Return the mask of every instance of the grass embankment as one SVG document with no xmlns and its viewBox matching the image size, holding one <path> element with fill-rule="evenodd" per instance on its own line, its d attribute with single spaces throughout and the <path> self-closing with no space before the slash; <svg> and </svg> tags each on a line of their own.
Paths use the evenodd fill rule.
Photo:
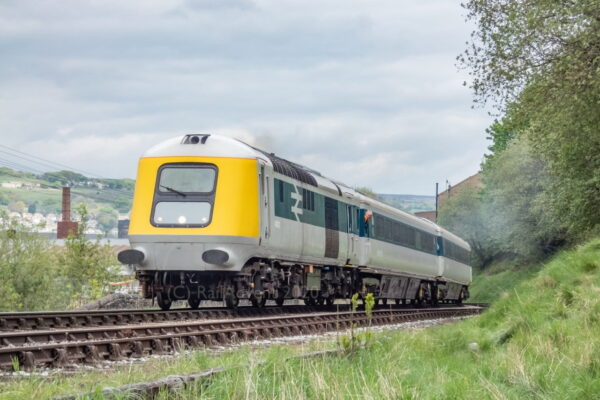
<svg viewBox="0 0 600 400">
<path fill-rule="evenodd" d="M 335 399 L 357 398 L 388 399 L 589 399 L 600 398 L 600 240 L 595 240 L 576 250 L 563 252 L 542 268 L 538 274 L 501 298 L 482 316 L 451 325 L 432 328 L 419 332 L 389 332 L 376 335 L 372 346 L 353 355 L 336 356 L 308 359 L 288 359 L 291 354 L 299 352 L 297 347 L 278 347 L 257 351 L 246 348 L 218 359 L 199 352 L 161 367 L 166 361 L 154 361 L 156 370 L 148 370 L 149 364 L 111 373 L 56 379 L 48 384 L 40 378 L 31 378 L 18 383 L 5 384 L 0 390 L 14 398 L 36 397 L 53 392 L 91 391 L 95 388 L 135 381 L 219 365 L 238 366 L 214 378 L 203 386 L 187 389 L 176 397 L 184 399 L 207 398 L 283 398 L 287 399 L 308 398 Z M 325 343 L 313 346 L 319 348 L 333 345 Z"/>
<path fill-rule="evenodd" d="M 468 301 L 472 302 L 489 303 L 494 302 L 500 298 L 507 296 L 515 290 L 519 284 L 533 278 L 539 271 L 543 264 L 521 266 L 517 266 L 510 262 L 499 262 L 483 272 L 474 271 L 474 278 L 469 290 L 471 296 Z"/>
</svg>

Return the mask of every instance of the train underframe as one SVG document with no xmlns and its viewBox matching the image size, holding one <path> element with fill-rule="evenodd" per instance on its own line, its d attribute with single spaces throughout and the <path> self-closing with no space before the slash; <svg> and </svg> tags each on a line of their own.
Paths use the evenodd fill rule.
<svg viewBox="0 0 600 400">
<path fill-rule="evenodd" d="M 444 303 L 460 303 L 469 297 L 468 286 L 443 280 L 397 274 L 390 272 L 373 271 L 367 268 L 348 266 L 319 266 L 269 260 L 252 260 L 239 272 L 189 271 L 138 271 L 136 275 L 141 285 L 143 297 L 149 299 L 155 298 L 160 308 L 167 311 L 175 300 L 186 300 L 191 308 L 198 308 L 202 300 L 223 301 L 228 308 L 236 308 L 241 299 L 247 299 L 256 307 L 264 307 L 267 300 L 273 300 L 280 307 L 287 299 L 302 299 L 306 305 L 332 305 L 336 299 L 350 299 L 355 292 L 362 298 L 371 293 L 375 296 L 377 303 L 386 304 L 390 301 L 400 304 L 411 304 L 417 306 L 433 306 Z"/>
</svg>

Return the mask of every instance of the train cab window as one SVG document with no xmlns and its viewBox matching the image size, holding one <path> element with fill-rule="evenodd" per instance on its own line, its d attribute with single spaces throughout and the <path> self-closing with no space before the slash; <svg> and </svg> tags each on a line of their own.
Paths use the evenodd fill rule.
<svg viewBox="0 0 600 400">
<path fill-rule="evenodd" d="M 183 163 L 179 164 L 165 164 L 159 170 L 155 191 L 151 219 L 152 225 L 163 227 L 204 227 L 210 223 L 216 190 L 217 168 L 210 164 Z"/>
<path fill-rule="evenodd" d="M 215 168 L 195 167 L 184 167 L 174 166 L 172 167 L 163 167 L 160 173 L 159 186 L 159 192 L 206 193 L 213 192 L 216 174 Z"/>
</svg>

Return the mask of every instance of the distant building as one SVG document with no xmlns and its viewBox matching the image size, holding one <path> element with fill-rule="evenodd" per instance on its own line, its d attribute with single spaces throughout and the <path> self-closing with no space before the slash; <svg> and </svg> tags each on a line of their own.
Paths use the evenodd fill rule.
<svg viewBox="0 0 600 400">
<path fill-rule="evenodd" d="M 415 212 L 414 215 L 419 217 L 427 219 L 433 222 L 436 222 L 436 211 L 434 210 L 432 211 L 427 211 Z"/>
<path fill-rule="evenodd" d="M 444 191 L 438 194 L 437 201 L 438 211 L 442 208 L 443 204 L 451 197 L 456 195 L 466 188 L 479 188 L 483 187 L 483 183 L 481 181 L 481 174 L 477 173 L 452 186 L 448 184 L 448 188 Z M 423 218 L 427 219 L 434 222 L 437 222 L 437 214 L 435 209 L 431 211 L 427 211 L 415 212 L 414 215 Z"/>
<path fill-rule="evenodd" d="M 24 188 L 28 189 L 35 188 L 39 188 L 41 184 L 37 183 L 27 182 L 11 181 L 13 182 L 1 182 L 0 186 L 6 188 Z"/>
<path fill-rule="evenodd" d="M 438 210 L 442 208 L 443 204 L 451 197 L 459 193 L 463 190 L 467 188 L 479 188 L 483 187 L 483 183 L 481 181 L 481 173 L 477 173 L 452 186 L 448 185 L 448 189 L 438 194 Z"/>
</svg>

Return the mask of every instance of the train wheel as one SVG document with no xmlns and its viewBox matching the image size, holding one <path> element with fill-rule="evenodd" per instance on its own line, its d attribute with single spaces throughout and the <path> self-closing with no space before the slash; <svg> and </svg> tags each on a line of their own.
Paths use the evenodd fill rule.
<svg viewBox="0 0 600 400">
<path fill-rule="evenodd" d="M 400 305 L 402 302 L 402 300 L 400 299 L 395 299 L 395 303 L 396 305 Z"/>
<path fill-rule="evenodd" d="M 160 308 L 165 311 L 170 309 L 171 305 L 172 305 L 172 301 L 168 294 L 163 292 L 164 291 L 159 291 L 156 296 L 157 300 L 157 303 Z"/>
<path fill-rule="evenodd" d="M 334 304 L 334 300 L 335 300 L 333 296 L 330 296 L 325 299 L 325 302 L 327 306 L 332 306 Z"/>
<path fill-rule="evenodd" d="M 318 297 L 316 300 L 316 304 L 320 306 L 322 306 L 324 304 L 325 300 L 323 297 Z"/>
<path fill-rule="evenodd" d="M 261 308 L 265 306 L 267 298 L 266 297 L 263 293 L 262 295 L 256 296 L 257 295 L 252 295 L 250 298 L 251 302 L 254 307 Z"/>
<path fill-rule="evenodd" d="M 426 288 L 425 284 L 421 284 L 418 290 L 416 298 L 411 302 L 417 307 L 422 307 L 427 304 L 426 303 Z"/>
<path fill-rule="evenodd" d="M 233 292 L 229 292 L 224 295 L 224 301 L 227 308 L 233 309 L 237 307 L 239 303 L 239 298 Z"/>
<path fill-rule="evenodd" d="M 380 299 L 382 300 L 380 301 L 383 306 L 386 306 L 388 301 L 388 299 L 386 298 L 382 298 L 384 299 Z"/>
<path fill-rule="evenodd" d="M 284 296 L 277 296 L 275 300 L 277 306 L 282 307 L 285 301 L 285 300 Z"/>
<path fill-rule="evenodd" d="M 196 297 L 197 296 L 193 296 L 188 298 L 188 305 L 193 309 L 198 309 L 201 301 L 200 298 Z"/>
<path fill-rule="evenodd" d="M 312 306 L 316 305 L 315 304 L 315 300 L 312 296 L 308 295 L 304 299 L 304 301 L 305 305 Z"/>
<path fill-rule="evenodd" d="M 441 290 L 439 286 L 435 284 L 432 286 L 430 286 L 431 292 L 431 305 L 434 306 L 438 306 L 440 302 L 441 294 Z"/>
</svg>

